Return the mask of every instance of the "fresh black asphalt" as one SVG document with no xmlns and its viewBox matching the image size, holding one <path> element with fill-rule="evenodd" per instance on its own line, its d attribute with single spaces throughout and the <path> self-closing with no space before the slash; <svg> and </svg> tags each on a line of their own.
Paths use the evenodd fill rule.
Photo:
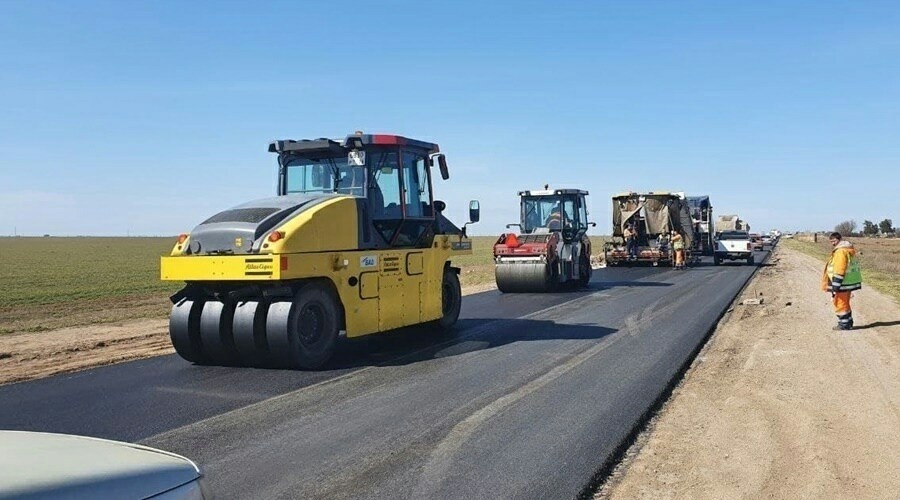
<svg viewBox="0 0 900 500">
<path fill-rule="evenodd" d="M 325 371 L 311 372 L 194 366 L 172 355 L 0 387 L 0 428 L 62 432 L 139 442 L 189 456 L 202 466 L 218 498 L 571 498 L 577 495 L 667 387 L 756 268 L 739 265 L 713 266 L 708 262 L 684 271 L 648 267 L 596 269 L 590 290 L 569 293 L 504 295 L 494 291 L 465 297 L 458 331 L 446 338 L 420 328 L 344 343 L 340 353 Z"/>
</svg>

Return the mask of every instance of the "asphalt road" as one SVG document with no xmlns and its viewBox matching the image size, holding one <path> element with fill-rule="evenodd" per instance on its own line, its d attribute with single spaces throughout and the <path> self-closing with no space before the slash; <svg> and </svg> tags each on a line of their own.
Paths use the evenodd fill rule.
<svg viewBox="0 0 900 500">
<path fill-rule="evenodd" d="M 140 442 L 189 456 L 203 467 L 216 495 L 227 498 L 571 498 L 577 495 L 666 388 L 750 276 L 754 266 L 705 264 L 680 273 L 666 268 L 611 268 L 596 271 L 590 289 L 582 292 L 508 295 L 492 292 L 465 297 L 460 324 L 454 336 L 439 338 L 424 329 L 411 329 L 362 341 L 345 342 L 339 355 L 326 371 L 308 372 L 193 366 L 173 355 L 0 387 L 0 428 L 63 432 Z"/>
</svg>

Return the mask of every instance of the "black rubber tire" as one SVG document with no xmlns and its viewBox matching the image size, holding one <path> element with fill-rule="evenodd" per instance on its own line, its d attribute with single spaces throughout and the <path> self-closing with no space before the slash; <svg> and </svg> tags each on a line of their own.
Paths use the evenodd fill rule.
<svg viewBox="0 0 900 500">
<path fill-rule="evenodd" d="M 280 368 L 286 368 L 290 367 L 290 353 L 292 348 L 291 335 L 289 331 L 289 323 L 293 302 L 287 301 L 271 302 L 266 312 L 265 329 L 266 342 L 268 347 L 268 355 L 266 361 L 267 365 Z"/>
<path fill-rule="evenodd" d="M 452 269 L 445 269 L 443 274 L 442 283 L 442 317 L 436 323 L 438 327 L 445 332 L 451 330 L 455 325 L 458 319 L 461 309 L 462 298 L 461 291 L 461 287 L 457 273 Z"/>
<path fill-rule="evenodd" d="M 747 264 L 750 265 L 754 265 L 755 263 L 755 256 L 751 255 L 751 256 L 747 258 Z"/>
<path fill-rule="evenodd" d="M 312 283 L 300 289 L 294 298 L 288 320 L 289 345 L 288 360 L 289 366 L 297 369 L 314 370 L 322 367 L 330 360 L 336 350 L 339 336 L 341 315 L 338 301 L 331 289 L 322 283 Z"/>
<path fill-rule="evenodd" d="M 579 272 L 580 276 L 577 282 L 578 288 L 588 288 L 592 274 L 592 267 L 590 263 L 590 257 L 584 254 L 580 260 L 580 268 Z"/>
<path fill-rule="evenodd" d="M 268 303 L 256 301 L 244 301 L 236 304 L 234 313 L 232 329 L 235 347 L 241 364 L 246 366 L 259 367 L 266 366 L 268 359 L 268 347 L 265 329 Z"/>
<path fill-rule="evenodd" d="M 172 306 L 169 321 L 169 330 L 170 338 L 174 348 L 179 356 L 192 363 L 202 363 L 206 361 L 200 336 L 200 320 L 204 302 L 183 299 Z"/>
<path fill-rule="evenodd" d="M 237 353 L 235 349 L 232 328 L 234 309 L 232 304 L 212 300 L 206 302 L 203 306 L 200 319 L 200 337 L 203 348 L 203 353 L 206 364 L 229 366 L 237 365 L 238 359 Z"/>
<path fill-rule="evenodd" d="M 713 261 L 715 266 L 717 266 L 721 264 L 721 260 L 718 256 L 714 256 L 714 260 Z"/>
</svg>

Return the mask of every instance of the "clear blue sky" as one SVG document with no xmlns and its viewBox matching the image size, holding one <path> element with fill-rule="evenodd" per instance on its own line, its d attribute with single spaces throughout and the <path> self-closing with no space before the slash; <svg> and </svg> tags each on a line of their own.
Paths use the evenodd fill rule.
<svg viewBox="0 0 900 500">
<path fill-rule="evenodd" d="M 0 2 L 0 234 L 96 234 L 178 234 L 221 209 L 275 192 L 275 158 L 265 150 L 271 138 L 341 137 L 355 130 L 396 133 L 439 143 L 448 156 L 452 179 L 435 187 L 453 220 L 463 222 L 467 199 L 480 198 L 484 212 L 477 234 L 493 234 L 517 218 L 516 190 L 551 185 L 588 188 L 598 235 L 610 231 L 610 195 L 624 190 L 669 190 L 711 195 L 718 214 L 739 213 L 756 229 L 828 229 L 844 218 L 900 220 L 900 2 L 818 1 L 798 2 L 550 2 L 354 2 Z"/>
</svg>

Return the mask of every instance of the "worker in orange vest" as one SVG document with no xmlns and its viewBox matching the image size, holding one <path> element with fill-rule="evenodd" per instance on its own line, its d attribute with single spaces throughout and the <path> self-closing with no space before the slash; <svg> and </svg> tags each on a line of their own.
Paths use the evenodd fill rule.
<svg viewBox="0 0 900 500">
<path fill-rule="evenodd" d="M 834 307 L 839 323 L 832 330 L 853 330 L 853 325 L 852 309 L 850 304 L 851 292 L 862 288 L 862 279 L 855 248 L 849 241 L 845 241 L 839 233 L 835 232 L 828 237 L 833 249 L 822 276 L 822 289 L 832 294 Z"/>
<path fill-rule="evenodd" d="M 675 260 L 674 261 L 674 266 L 676 270 L 683 270 L 684 268 L 685 257 L 684 240 L 680 233 L 676 231 L 672 231 L 671 242 L 674 253 Z"/>
</svg>

